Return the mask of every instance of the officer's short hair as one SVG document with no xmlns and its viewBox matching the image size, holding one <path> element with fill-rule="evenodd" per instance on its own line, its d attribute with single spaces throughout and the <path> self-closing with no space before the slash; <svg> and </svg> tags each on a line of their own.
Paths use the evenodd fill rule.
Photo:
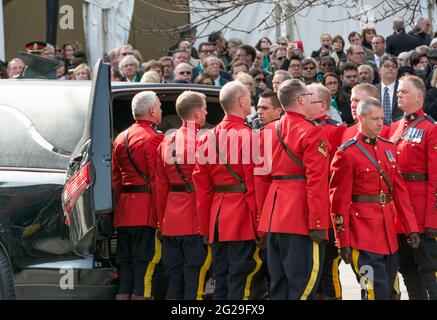
<svg viewBox="0 0 437 320">
<path fill-rule="evenodd" d="M 422 95 L 423 99 L 425 98 L 426 94 L 426 88 L 424 83 L 422 79 L 417 76 L 411 75 L 407 75 L 400 78 L 400 81 L 410 81 L 413 85 Z"/>
<path fill-rule="evenodd" d="M 367 116 L 370 112 L 370 108 L 373 107 L 380 108 L 382 109 L 383 107 L 379 100 L 375 98 L 371 97 L 366 97 L 368 98 L 363 99 L 358 103 L 357 110 L 357 114 L 363 116 Z"/>
<path fill-rule="evenodd" d="M 319 98 L 325 102 L 326 102 L 327 108 L 328 111 L 330 108 L 331 101 L 332 97 L 330 91 L 323 85 L 319 83 L 313 83 L 308 86 L 309 87 L 314 88 Z"/>
<path fill-rule="evenodd" d="M 277 93 L 271 90 L 268 89 L 264 91 L 259 95 L 261 98 L 270 99 L 270 100 L 272 104 L 275 109 L 280 108 L 282 108 L 280 101 L 279 101 Z"/>
<path fill-rule="evenodd" d="M 378 90 L 374 85 L 366 83 L 362 83 L 358 84 L 352 88 L 352 91 L 356 91 L 361 90 L 359 91 L 364 91 L 371 97 L 376 98 L 374 99 L 379 99 L 380 95 Z"/>
<path fill-rule="evenodd" d="M 182 120 L 186 120 L 190 116 L 192 111 L 196 108 L 201 108 L 203 105 L 203 101 L 207 98 L 204 94 L 192 91 L 185 91 L 179 95 L 176 101 L 176 111 L 179 116 Z"/>
<path fill-rule="evenodd" d="M 238 99 L 240 99 L 246 92 L 246 90 L 249 91 L 246 86 L 242 83 L 234 80 L 229 82 L 224 85 L 220 91 L 219 98 L 220 103 L 222 107 L 225 112 L 229 112 L 233 110 L 234 106 Z"/>
<path fill-rule="evenodd" d="M 133 99 L 132 100 L 132 114 L 134 119 L 136 120 L 140 120 L 144 118 L 147 114 L 148 111 L 154 107 L 157 102 L 158 98 L 154 92 L 152 91 L 144 91 L 135 95 Z"/>
<path fill-rule="evenodd" d="M 278 97 L 281 104 L 284 108 L 294 105 L 298 97 L 306 92 L 306 88 L 304 83 L 297 79 L 291 79 L 285 81 L 281 83 L 278 91 Z"/>
</svg>

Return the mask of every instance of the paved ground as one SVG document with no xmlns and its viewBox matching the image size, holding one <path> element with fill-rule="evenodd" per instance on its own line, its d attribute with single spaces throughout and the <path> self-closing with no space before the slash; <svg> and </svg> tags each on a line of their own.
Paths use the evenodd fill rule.
<svg viewBox="0 0 437 320">
<path fill-rule="evenodd" d="M 360 286 L 356 279 L 355 274 L 352 272 L 351 265 L 347 265 L 341 262 L 340 267 L 340 278 L 342 286 L 343 294 L 343 300 L 361 300 L 360 293 Z M 400 284 L 401 292 L 401 300 L 408 300 L 408 295 L 404 284 L 401 276 L 399 275 Z"/>
</svg>

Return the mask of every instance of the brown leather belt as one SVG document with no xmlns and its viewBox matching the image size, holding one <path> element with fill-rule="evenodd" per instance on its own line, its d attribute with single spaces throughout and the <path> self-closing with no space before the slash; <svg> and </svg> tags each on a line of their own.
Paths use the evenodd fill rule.
<svg viewBox="0 0 437 320">
<path fill-rule="evenodd" d="M 170 191 L 173 192 L 183 192 L 190 193 L 194 192 L 194 187 L 192 184 L 188 184 L 188 183 L 186 184 L 171 184 L 170 187 Z"/>
<path fill-rule="evenodd" d="M 393 200 L 391 195 L 382 193 L 381 194 L 375 195 L 352 195 L 352 202 L 357 203 L 375 203 L 384 204 L 389 203 Z"/>
<path fill-rule="evenodd" d="M 151 188 L 150 184 L 146 184 L 148 185 L 123 185 L 122 188 L 122 192 L 125 193 L 149 193 L 151 192 Z"/>
<path fill-rule="evenodd" d="M 230 193 L 245 193 L 247 190 L 243 185 L 239 184 L 234 184 L 230 185 L 218 185 L 214 186 L 214 190 L 215 192 Z"/>
<path fill-rule="evenodd" d="M 422 181 L 428 181 L 428 174 L 424 173 L 414 173 L 402 172 L 401 174 L 403 177 L 404 181 L 411 181 L 415 182 Z"/>
<path fill-rule="evenodd" d="M 306 176 L 304 175 L 284 175 L 282 176 L 272 176 L 272 179 L 275 180 L 297 180 L 302 181 L 306 180 Z"/>
</svg>

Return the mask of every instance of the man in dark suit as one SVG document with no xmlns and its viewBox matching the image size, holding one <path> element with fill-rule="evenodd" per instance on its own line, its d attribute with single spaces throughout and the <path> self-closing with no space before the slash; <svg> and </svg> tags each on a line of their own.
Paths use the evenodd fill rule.
<svg viewBox="0 0 437 320">
<path fill-rule="evenodd" d="M 385 54 L 386 46 L 386 42 L 384 37 L 380 35 L 375 35 L 377 36 L 374 36 L 371 43 L 372 45 L 373 54 L 366 57 L 365 59 L 366 63 L 371 62 L 375 64 L 377 68 L 380 68 L 380 64 L 382 56 Z"/>
<path fill-rule="evenodd" d="M 386 38 L 386 43 L 387 45 L 386 52 L 392 55 L 397 56 L 402 52 L 413 50 L 417 47 L 421 45 L 420 41 L 414 36 L 406 33 L 405 32 L 404 22 L 402 18 L 397 18 L 393 21 L 393 25 L 394 33 Z"/>
<path fill-rule="evenodd" d="M 386 55 L 382 57 L 381 62 L 379 70 L 381 80 L 380 84 L 376 85 L 380 93 L 380 100 L 382 103 L 384 110 L 384 122 L 389 124 L 401 117 L 403 113 L 398 107 L 397 98 L 397 94 L 398 82 L 397 80 L 398 68 L 397 58 L 391 55 Z"/>
<path fill-rule="evenodd" d="M 208 57 L 204 59 L 202 64 L 203 66 L 204 74 L 211 76 L 214 80 L 214 84 L 217 86 L 222 86 L 228 82 L 229 82 L 229 79 L 222 76 L 222 72 L 228 74 L 220 69 L 220 61 L 218 57 L 216 56 L 208 56 Z M 230 77 L 229 73 L 227 77 Z"/>
</svg>

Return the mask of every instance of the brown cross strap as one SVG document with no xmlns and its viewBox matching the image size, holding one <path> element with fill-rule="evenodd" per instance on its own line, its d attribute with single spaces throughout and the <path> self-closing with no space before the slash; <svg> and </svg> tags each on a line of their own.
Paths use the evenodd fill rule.
<svg viewBox="0 0 437 320">
<path fill-rule="evenodd" d="M 275 126 L 277 135 L 282 147 L 286 153 L 297 165 L 303 169 L 305 169 L 303 162 L 295 155 L 289 149 L 286 145 L 282 135 L 280 131 L 279 124 L 280 120 L 277 120 Z"/>
<path fill-rule="evenodd" d="M 176 132 L 172 135 L 172 139 L 171 141 L 175 146 L 174 154 L 173 158 L 176 169 L 180 178 L 184 183 L 184 190 L 186 191 L 180 191 L 172 190 L 170 191 L 177 192 L 194 192 L 194 187 L 186 177 L 183 173 L 183 172 L 178 163 L 176 157 L 176 146 L 175 142 L 176 138 Z M 180 187 L 175 187 L 178 188 Z"/>
<path fill-rule="evenodd" d="M 217 188 L 218 186 L 215 187 L 215 191 L 218 192 L 247 192 L 247 190 L 245 182 L 242 178 L 226 161 L 222 155 L 219 150 L 219 146 L 218 146 L 214 131 L 211 132 L 211 137 L 212 141 L 215 146 L 216 151 L 220 160 L 225 166 L 237 182 L 239 182 L 240 190 L 243 190 L 241 191 L 218 191 Z M 235 186 L 233 185 L 225 185 L 228 186 Z M 230 188 L 234 188 L 236 187 L 232 187 Z"/>
<path fill-rule="evenodd" d="M 366 149 L 357 141 L 355 144 L 357 147 L 365 156 L 375 167 L 379 173 L 380 173 L 387 185 L 389 190 L 389 194 L 392 194 L 393 188 L 393 186 L 384 170 L 381 167 L 378 163 Z"/>
<path fill-rule="evenodd" d="M 134 161 L 131 154 L 129 147 L 128 137 L 129 131 L 129 127 L 126 131 L 125 139 L 125 143 L 128 157 L 129 160 L 137 173 L 143 178 L 147 185 L 149 185 L 149 180 L 150 182 L 149 176 L 144 173 L 140 170 L 138 166 Z"/>
</svg>

